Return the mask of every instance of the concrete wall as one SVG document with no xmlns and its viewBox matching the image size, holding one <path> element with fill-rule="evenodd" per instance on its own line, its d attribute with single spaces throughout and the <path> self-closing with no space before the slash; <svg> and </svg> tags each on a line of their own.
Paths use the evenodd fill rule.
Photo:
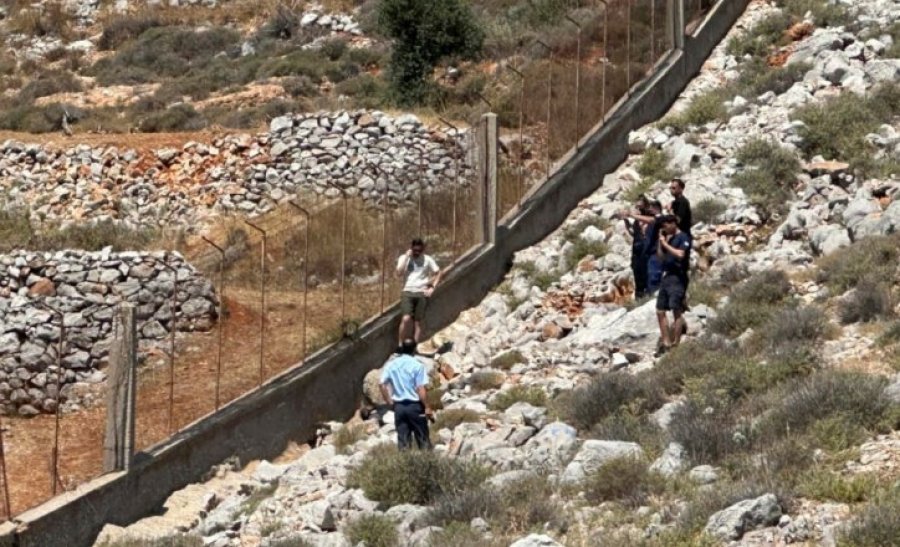
<svg viewBox="0 0 900 547">
<path fill-rule="evenodd" d="M 171 492 L 199 479 L 210 467 L 235 454 L 243 461 L 277 456 L 291 440 L 305 441 L 313 437 L 317 422 L 348 418 L 357 407 L 360 383 L 366 372 L 381 365 L 394 346 L 399 310 L 394 308 L 361 328 L 357 340 L 346 340 L 313 356 L 305 366 L 289 370 L 217 412 L 192 424 L 175 437 L 139 455 L 131 471 L 103 476 L 19 516 L 15 526 L 0 527 L 0 546 L 40 547 L 75 547 L 91 544 L 104 523 L 127 524 L 158 509 Z M 519 209 L 502 220 L 494 247 L 473 249 L 447 279 L 433 300 L 426 327 L 430 333 L 451 323 L 464 310 L 480 302 L 487 293 L 503 279 L 516 252 L 545 238 L 563 222 L 571 210 L 584 198 L 601 186 L 603 177 L 614 170 L 627 155 L 627 133 L 659 118 L 665 113 L 747 5 L 748 0 L 722 0 L 693 37 L 686 38 L 684 51 L 675 52 L 659 64 L 656 76 L 644 82 L 619 108 L 606 124 L 593 130 L 579 151 L 568 158 L 551 179 L 530 194 Z"/>
</svg>

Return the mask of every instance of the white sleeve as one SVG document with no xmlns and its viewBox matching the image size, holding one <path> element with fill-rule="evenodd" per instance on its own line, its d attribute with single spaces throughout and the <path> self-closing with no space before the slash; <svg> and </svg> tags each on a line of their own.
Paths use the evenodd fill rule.
<svg viewBox="0 0 900 547">
<path fill-rule="evenodd" d="M 406 255 L 401 255 L 398 259 L 396 268 L 399 270 L 403 266 L 405 258 L 406 259 L 407 258 Z"/>
<path fill-rule="evenodd" d="M 440 270 L 440 269 L 435 260 L 430 256 L 428 258 L 429 262 L 428 263 L 431 274 L 437 274 Z"/>
</svg>

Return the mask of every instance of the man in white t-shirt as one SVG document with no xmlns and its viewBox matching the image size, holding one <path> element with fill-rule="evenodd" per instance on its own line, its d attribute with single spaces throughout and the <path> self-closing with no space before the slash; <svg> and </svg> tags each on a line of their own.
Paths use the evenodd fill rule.
<svg viewBox="0 0 900 547">
<path fill-rule="evenodd" d="M 412 241 L 409 250 L 397 260 L 397 275 L 404 279 L 401 301 L 402 318 L 399 331 L 399 340 L 401 344 L 404 339 L 410 338 L 410 329 L 414 324 L 414 333 L 412 337 L 417 343 L 420 341 L 421 323 L 424 318 L 428 299 L 432 294 L 435 286 L 439 283 L 442 272 L 432 257 L 424 254 L 425 245 L 422 239 L 417 238 Z"/>
</svg>

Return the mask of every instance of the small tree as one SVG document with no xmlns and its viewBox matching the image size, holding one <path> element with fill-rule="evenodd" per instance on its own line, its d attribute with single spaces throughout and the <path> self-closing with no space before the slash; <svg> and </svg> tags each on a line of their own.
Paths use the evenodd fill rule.
<svg viewBox="0 0 900 547">
<path fill-rule="evenodd" d="M 391 85 L 398 102 L 405 104 L 421 102 L 427 89 L 427 78 L 437 63 L 446 57 L 472 58 L 478 55 L 483 45 L 484 33 L 466 0 L 381 0 L 377 19 L 382 30 L 395 41 L 390 66 Z"/>
</svg>

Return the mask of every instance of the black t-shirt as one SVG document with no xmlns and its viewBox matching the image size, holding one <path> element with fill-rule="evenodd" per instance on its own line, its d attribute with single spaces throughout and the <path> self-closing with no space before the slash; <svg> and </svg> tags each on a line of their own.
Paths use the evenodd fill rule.
<svg viewBox="0 0 900 547">
<path fill-rule="evenodd" d="M 677 224 L 680 231 L 689 234 L 693 223 L 692 218 L 691 207 L 689 202 L 683 195 L 674 199 L 672 203 L 672 213 L 679 219 Z"/>
</svg>

